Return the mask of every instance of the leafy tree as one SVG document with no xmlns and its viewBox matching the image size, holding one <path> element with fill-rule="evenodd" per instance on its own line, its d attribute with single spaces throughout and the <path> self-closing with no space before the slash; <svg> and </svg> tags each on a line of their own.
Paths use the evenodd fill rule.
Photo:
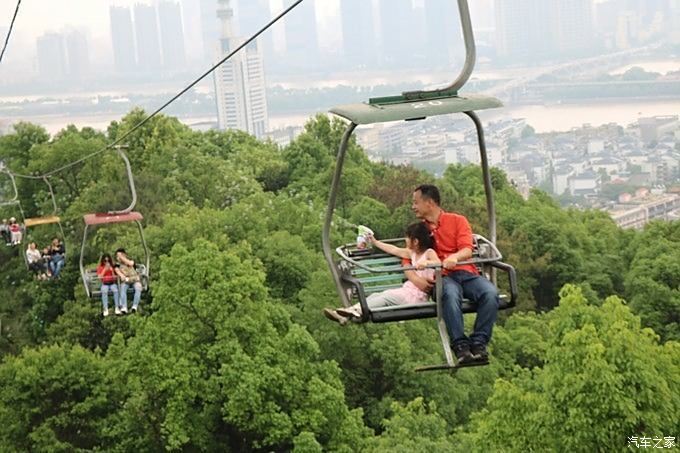
<svg viewBox="0 0 680 453">
<path fill-rule="evenodd" d="M 0 367 L 0 380 L 3 390 L 0 394 L 0 441 L 5 451 L 74 451 L 81 452 L 102 449 L 106 445 L 103 441 L 104 421 L 116 408 L 116 398 L 111 398 L 106 386 L 107 369 L 100 356 L 77 346 L 58 346 L 54 345 L 35 350 L 27 350 L 17 357 L 7 357 Z"/>
<path fill-rule="evenodd" d="M 154 313 L 123 350 L 122 343 L 112 345 L 109 353 L 122 383 L 128 381 L 129 396 L 116 417 L 124 421 L 114 434 L 123 449 L 227 449 L 231 451 L 251 451 L 263 448 L 282 449 L 291 447 L 295 438 L 303 432 L 313 433 L 318 442 L 331 450 L 350 451 L 360 447 L 366 433 L 360 422 L 360 412 L 347 410 L 336 365 L 319 360 L 318 347 L 304 330 L 291 323 L 282 308 L 267 301 L 263 274 L 248 258 L 252 252 L 247 247 L 224 253 L 208 241 L 197 240 L 193 252 L 177 244 L 169 256 L 163 259 L 153 305 Z M 146 414 L 141 425 L 138 413 Z"/>
<path fill-rule="evenodd" d="M 394 413 L 391 418 L 384 420 L 385 430 L 379 437 L 374 438 L 366 452 L 419 452 L 452 451 L 453 447 L 447 431 L 447 425 L 445 421 L 437 412 L 435 403 L 426 404 L 421 397 L 416 399 L 404 406 L 394 402 L 391 407 Z"/>
<path fill-rule="evenodd" d="M 568 285 L 563 288 L 559 307 L 545 315 L 549 330 L 548 347 L 545 352 L 545 366 L 526 370 L 509 380 L 502 379 L 497 382 L 487 408 L 473 416 L 470 432 L 460 432 L 458 436 L 462 446 L 473 451 L 503 450 L 508 451 L 552 451 L 575 450 L 602 451 L 626 451 L 626 436 L 671 432 L 679 425 L 680 419 L 674 408 L 680 401 L 680 385 L 676 378 L 680 362 L 680 346 L 676 343 L 658 344 L 658 338 L 651 330 L 642 328 L 639 319 L 616 297 L 608 298 L 602 307 L 589 306 L 578 288 Z"/>
</svg>

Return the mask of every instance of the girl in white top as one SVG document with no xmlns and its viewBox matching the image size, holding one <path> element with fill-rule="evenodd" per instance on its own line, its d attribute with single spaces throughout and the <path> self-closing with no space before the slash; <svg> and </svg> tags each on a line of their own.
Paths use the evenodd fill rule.
<svg viewBox="0 0 680 453">
<path fill-rule="evenodd" d="M 45 264 L 42 259 L 42 253 L 38 250 L 35 242 L 30 242 L 26 251 L 26 256 L 28 264 L 29 269 L 36 273 L 39 279 L 46 279 L 46 268 Z"/>
<path fill-rule="evenodd" d="M 441 263 L 434 249 L 433 239 L 429 230 L 422 221 L 409 226 L 405 232 L 406 240 L 406 247 L 402 248 L 382 242 L 369 235 L 368 240 L 378 248 L 390 254 L 403 258 L 409 258 L 413 266 L 417 267 L 417 274 L 428 279 L 434 278 L 434 269 L 424 267 Z M 411 281 L 406 281 L 401 287 L 369 295 L 366 300 L 370 308 L 407 304 L 422 303 L 428 301 L 429 295 L 418 288 Z M 324 309 L 325 317 L 345 325 L 350 317 L 361 317 L 361 308 L 359 303 L 348 308 Z"/>
</svg>

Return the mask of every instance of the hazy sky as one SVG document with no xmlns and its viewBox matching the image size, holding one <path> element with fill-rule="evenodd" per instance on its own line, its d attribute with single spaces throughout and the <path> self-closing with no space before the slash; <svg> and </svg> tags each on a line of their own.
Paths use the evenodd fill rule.
<svg viewBox="0 0 680 453">
<path fill-rule="evenodd" d="M 46 31 L 59 31 L 68 26 L 89 28 L 94 37 L 109 36 L 108 10 L 110 5 L 131 6 L 137 3 L 154 4 L 157 0 L 23 0 L 20 8 L 15 27 L 29 36 L 36 37 Z M 323 23 L 338 14 L 340 0 L 304 0 L 315 2 L 318 20 Z M 0 0 L 0 27 L 8 26 L 16 4 L 14 0 Z M 270 0 L 272 11 L 279 11 L 283 5 L 283 0 Z M 334 30 L 327 27 L 321 27 L 320 30 L 324 35 L 333 34 Z"/>
</svg>

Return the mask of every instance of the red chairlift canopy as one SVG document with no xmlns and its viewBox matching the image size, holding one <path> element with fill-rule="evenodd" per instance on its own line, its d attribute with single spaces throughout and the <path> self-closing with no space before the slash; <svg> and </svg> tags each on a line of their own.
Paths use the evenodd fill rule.
<svg viewBox="0 0 680 453">
<path fill-rule="evenodd" d="M 85 224 L 89 226 L 96 225 L 114 223 L 118 223 L 139 221 L 143 220 L 142 214 L 138 212 L 131 212 L 122 214 L 104 213 L 87 214 L 83 216 Z"/>
</svg>

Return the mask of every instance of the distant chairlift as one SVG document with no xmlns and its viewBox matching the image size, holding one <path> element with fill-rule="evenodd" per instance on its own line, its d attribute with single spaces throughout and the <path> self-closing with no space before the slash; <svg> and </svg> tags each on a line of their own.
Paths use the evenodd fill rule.
<svg viewBox="0 0 680 453">
<path fill-rule="evenodd" d="M 337 156 L 337 161 L 331 185 L 322 238 L 323 251 L 342 304 L 347 308 L 356 301 L 361 304 L 362 316 L 357 322 L 389 322 L 436 317 L 447 364 L 422 367 L 416 371 L 457 368 L 451 350 L 445 324 L 442 318 L 442 265 L 434 266 L 436 279 L 433 301 L 421 304 L 412 304 L 370 309 L 366 301 L 366 295 L 403 285 L 404 271 L 416 269 L 412 266 L 402 266 L 399 258 L 386 254 L 379 250 L 357 250 L 356 244 L 348 244 L 338 247 L 333 254 L 330 242 L 330 231 L 345 158 L 351 135 L 357 126 L 395 121 L 412 121 L 445 114 L 463 113 L 472 119 L 477 131 L 487 206 L 489 239 L 476 235 L 472 259 L 458 264 L 470 263 L 477 266 L 483 275 L 496 284 L 496 269 L 507 273 L 510 295 L 501 295 L 500 310 L 515 306 L 518 293 L 515 270 L 511 265 L 502 262 L 502 256 L 496 247 L 496 219 L 491 180 L 482 125 L 475 111 L 503 106 L 499 100 L 490 96 L 459 94 L 458 90 L 465 84 L 472 72 L 476 56 L 474 39 L 467 0 L 457 0 L 466 48 L 466 58 L 464 66 L 458 78 L 449 86 L 439 90 L 408 92 L 398 96 L 370 99 L 368 103 L 345 105 L 333 108 L 331 112 L 350 121 L 342 138 Z M 470 301 L 464 301 L 462 308 L 464 313 L 474 313 L 476 309 Z M 402 239 L 391 239 L 384 242 L 398 242 Z"/>
<path fill-rule="evenodd" d="M 121 211 L 112 211 L 105 213 L 97 213 L 87 214 L 83 216 L 85 226 L 84 229 L 79 264 L 81 275 L 86 293 L 91 298 L 95 298 L 101 296 L 101 280 L 94 269 L 86 269 L 84 260 L 87 252 L 88 234 L 93 228 L 103 225 L 134 222 L 137 226 L 141 242 L 144 252 L 144 259 L 143 263 L 139 263 L 135 259 L 136 269 L 140 276 L 143 291 L 148 291 L 149 279 L 150 254 L 145 240 L 142 223 L 143 218 L 142 214 L 133 210 L 136 204 L 137 196 L 132 172 L 130 163 L 127 157 L 121 148 L 117 148 L 117 152 L 123 160 L 125 164 L 129 187 L 131 192 L 132 198 L 131 204 L 125 209 Z M 128 291 L 132 291 L 135 288 L 131 285 Z"/>
<path fill-rule="evenodd" d="M 25 236 L 26 234 L 26 229 L 24 212 L 18 196 L 18 191 L 15 179 L 13 174 L 7 170 L 2 171 L 7 175 L 11 184 L 11 189 L 13 194 L 11 198 L 4 199 L 0 199 L 0 207 L 6 207 L 4 206 L 14 207 L 18 214 L 20 220 L 20 224 L 22 235 Z M 2 195 L 4 196 L 4 192 Z"/>
</svg>

